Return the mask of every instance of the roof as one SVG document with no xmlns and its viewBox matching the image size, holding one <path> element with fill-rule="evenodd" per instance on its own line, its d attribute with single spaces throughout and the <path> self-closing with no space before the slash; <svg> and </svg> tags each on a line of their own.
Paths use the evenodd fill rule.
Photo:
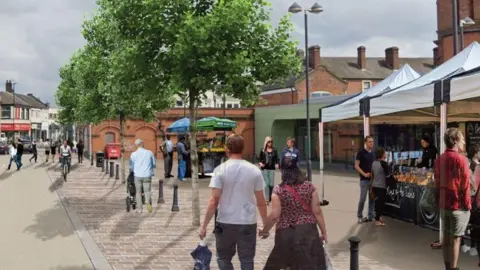
<svg viewBox="0 0 480 270">
<path fill-rule="evenodd" d="M 379 57 L 370 57 L 366 59 L 366 70 L 361 70 L 358 66 L 357 61 L 357 57 L 321 57 L 321 65 L 325 67 L 329 71 L 342 79 L 383 80 L 392 74 L 393 70 L 386 64 L 385 58 Z M 402 66 L 408 64 L 417 72 L 420 74 L 426 74 L 434 68 L 432 58 L 399 58 L 399 65 Z"/>
<path fill-rule="evenodd" d="M 13 94 L 5 91 L 1 91 L 3 92 L 0 92 L 1 103 L 7 105 L 13 105 L 14 103 L 17 105 L 35 108 L 44 109 L 48 108 L 48 106 L 39 100 L 39 99 L 32 95 L 27 95 L 15 93 L 15 103 L 14 100 Z"/>
</svg>

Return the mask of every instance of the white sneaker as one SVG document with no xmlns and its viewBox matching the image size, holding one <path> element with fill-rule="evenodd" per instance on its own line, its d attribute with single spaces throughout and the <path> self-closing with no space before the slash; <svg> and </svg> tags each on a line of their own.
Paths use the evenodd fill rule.
<svg viewBox="0 0 480 270">
<path fill-rule="evenodd" d="M 477 249 L 475 248 L 471 248 L 469 252 L 470 255 L 473 256 L 477 256 L 478 254 Z"/>
<path fill-rule="evenodd" d="M 136 211 L 134 212 L 138 213 L 142 213 L 143 212 L 142 209 L 136 209 Z"/>
<path fill-rule="evenodd" d="M 461 251 L 464 253 L 466 253 L 470 251 L 470 247 L 466 245 L 462 245 L 461 247 Z"/>
</svg>

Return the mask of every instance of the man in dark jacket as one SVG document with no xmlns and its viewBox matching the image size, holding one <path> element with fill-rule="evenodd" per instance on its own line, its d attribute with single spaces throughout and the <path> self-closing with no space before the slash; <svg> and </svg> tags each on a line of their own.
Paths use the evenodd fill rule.
<svg viewBox="0 0 480 270">
<path fill-rule="evenodd" d="M 28 160 L 31 162 L 33 158 L 36 164 L 37 161 L 37 155 L 38 157 L 37 148 L 36 141 L 33 141 L 32 146 L 32 152 L 33 156 Z"/>
<path fill-rule="evenodd" d="M 22 156 L 24 151 L 24 147 L 20 139 L 18 139 L 17 149 L 17 153 L 16 158 L 17 156 L 17 162 L 19 166 L 17 170 L 19 170 L 23 167 L 22 160 Z"/>
</svg>

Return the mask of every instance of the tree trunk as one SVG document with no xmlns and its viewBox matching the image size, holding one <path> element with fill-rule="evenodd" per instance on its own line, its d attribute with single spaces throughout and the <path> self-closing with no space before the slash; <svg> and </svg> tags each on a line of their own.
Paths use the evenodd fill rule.
<svg viewBox="0 0 480 270">
<path fill-rule="evenodd" d="M 197 114 L 196 105 L 197 107 L 196 97 L 197 95 L 190 93 L 189 98 L 189 107 L 190 129 L 190 148 L 191 166 L 192 170 L 191 174 L 192 184 L 192 226 L 200 226 L 200 209 L 199 194 L 198 171 L 198 158 L 196 140 L 196 118 Z"/>
<path fill-rule="evenodd" d="M 121 151 L 120 158 L 120 169 L 121 173 L 120 178 L 123 184 L 124 182 L 125 184 L 126 176 L 125 157 L 125 141 L 124 143 L 125 138 L 124 133 L 125 121 L 125 117 L 123 113 L 120 113 L 120 147 Z"/>
</svg>

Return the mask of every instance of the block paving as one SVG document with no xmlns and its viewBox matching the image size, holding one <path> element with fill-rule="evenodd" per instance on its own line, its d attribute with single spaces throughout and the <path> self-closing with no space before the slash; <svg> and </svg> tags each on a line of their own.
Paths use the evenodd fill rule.
<svg viewBox="0 0 480 270">
<path fill-rule="evenodd" d="M 89 161 L 85 160 L 83 164 L 74 164 L 67 183 L 62 180 L 59 166 L 49 165 L 47 170 L 52 180 L 51 192 L 61 189 L 64 195 L 63 202 L 72 207 L 114 270 L 140 269 L 173 269 L 178 270 L 193 269 L 193 260 L 189 254 L 198 244 L 198 228 L 191 225 L 191 183 L 187 182 L 179 183 L 179 202 L 180 212 L 171 212 L 173 189 L 165 181 L 164 194 L 165 204 L 157 204 L 158 194 L 158 177 L 154 178 L 152 185 L 153 213 L 149 214 L 144 208 L 144 213 L 126 212 L 126 186 L 114 178 L 111 178 L 95 166 L 91 167 Z M 338 270 L 349 269 L 350 257 L 348 247 L 344 246 L 329 246 L 334 269 Z M 273 235 L 267 240 L 258 240 L 255 262 L 255 269 L 262 269 L 273 245 Z M 361 270 L 381 270 L 395 269 L 377 262 L 360 255 Z M 209 179 L 200 179 L 200 198 L 202 219 L 210 192 L 208 185 Z M 207 243 L 214 254 L 211 265 L 211 269 L 219 269 L 215 260 L 215 250 L 212 221 L 208 227 Z M 238 257 L 234 257 L 234 266 L 239 269 Z M 160 170 L 156 175 L 162 175 Z"/>
</svg>

